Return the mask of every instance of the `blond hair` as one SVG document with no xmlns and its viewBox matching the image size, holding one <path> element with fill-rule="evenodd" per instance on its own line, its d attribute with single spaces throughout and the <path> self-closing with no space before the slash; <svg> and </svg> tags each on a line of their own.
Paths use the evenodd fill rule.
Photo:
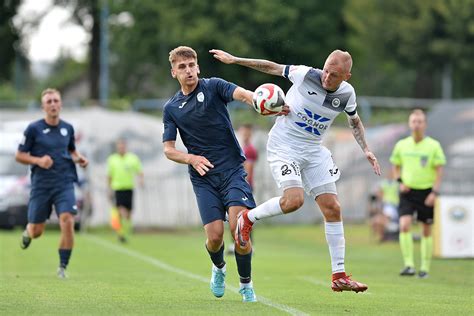
<svg viewBox="0 0 474 316">
<path fill-rule="evenodd" d="M 197 63 L 197 54 L 193 48 L 186 46 L 179 46 L 169 52 L 169 60 L 171 65 L 179 58 L 192 58 L 196 60 Z"/>
<path fill-rule="evenodd" d="M 418 109 L 414 109 L 410 114 L 409 117 L 414 116 L 422 116 L 426 122 L 426 116 L 425 112 L 421 109 L 417 108 Z"/>
<path fill-rule="evenodd" d="M 342 63 L 344 66 L 344 70 L 348 73 L 352 72 L 351 71 L 352 65 L 352 58 L 350 54 L 346 51 L 344 51 L 337 49 L 330 53 L 330 54 L 327 59 L 334 58 L 336 59 L 334 61 Z"/>
<path fill-rule="evenodd" d="M 59 95 L 60 96 L 61 96 L 60 92 L 56 89 L 52 88 L 48 88 L 44 90 L 43 90 L 41 94 L 41 98 L 43 98 L 44 95 L 54 93 Z"/>
</svg>

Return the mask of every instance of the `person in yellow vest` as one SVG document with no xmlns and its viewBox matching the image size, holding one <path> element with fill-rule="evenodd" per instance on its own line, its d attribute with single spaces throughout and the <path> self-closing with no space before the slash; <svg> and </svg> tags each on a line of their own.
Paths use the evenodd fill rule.
<svg viewBox="0 0 474 316">
<path fill-rule="evenodd" d="M 416 212 L 418 221 L 422 222 L 421 253 L 421 266 L 418 274 L 419 278 L 427 278 L 429 272 L 433 246 L 431 231 L 431 227 L 433 223 L 433 212 L 435 200 L 439 193 L 442 177 L 443 167 L 446 163 L 446 159 L 440 143 L 436 140 L 425 135 L 427 123 L 425 114 L 422 110 L 416 109 L 409 115 L 409 127 L 412 135 L 397 142 L 390 158 L 396 179 L 400 182 L 400 194 L 399 217 L 400 230 L 399 239 L 400 245 L 405 267 L 399 274 L 403 276 L 412 276 L 416 274 L 413 250 L 413 238 L 410 230 L 414 213 Z"/>
<path fill-rule="evenodd" d="M 135 177 L 139 176 L 139 185 L 143 187 L 144 179 L 141 162 L 137 155 L 127 151 L 127 145 L 124 139 L 119 139 L 116 143 L 116 152 L 109 156 L 107 161 L 108 186 L 110 191 L 113 191 L 113 195 L 115 199 L 115 203 L 120 219 L 120 225 L 118 230 L 117 230 L 119 241 L 126 242 L 132 230 L 131 219 L 131 214 L 133 207 L 133 194 L 135 186 Z"/>
<path fill-rule="evenodd" d="M 397 236 L 399 231 L 399 218 L 398 214 L 399 200 L 399 184 L 390 174 L 389 178 L 383 179 L 380 184 L 379 194 L 382 202 L 382 213 L 385 219 L 385 223 L 383 236 L 383 240 L 390 240 Z"/>
</svg>

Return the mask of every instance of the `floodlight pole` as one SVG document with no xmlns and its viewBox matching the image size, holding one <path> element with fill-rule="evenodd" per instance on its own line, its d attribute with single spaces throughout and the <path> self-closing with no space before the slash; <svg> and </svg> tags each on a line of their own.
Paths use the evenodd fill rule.
<svg viewBox="0 0 474 316">
<path fill-rule="evenodd" d="M 109 65 L 108 61 L 109 57 L 108 44 L 108 18 L 109 14 L 108 1 L 104 0 L 102 2 L 100 18 L 100 28 L 101 32 L 100 41 L 100 91 L 99 89 L 100 105 L 103 107 L 107 107 L 108 103 L 109 91 Z"/>
</svg>

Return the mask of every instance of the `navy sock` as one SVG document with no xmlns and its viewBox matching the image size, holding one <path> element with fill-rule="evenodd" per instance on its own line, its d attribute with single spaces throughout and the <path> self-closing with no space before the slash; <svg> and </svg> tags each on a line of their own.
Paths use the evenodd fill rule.
<svg viewBox="0 0 474 316">
<path fill-rule="evenodd" d="M 240 282 L 243 283 L 250 283 L 251 281 L 251 266 L 252 252 L 249 253 L 245 255 L 238 254 L 235 250 L 235 255 L 238 271 L 240 278 Z"/>
<path fill-rule="evenodd" d="M 66 268 L 69 262 L 70 257 L 72 252 L 72 249 L 59 249 L 58 252 L 59 252 L 60 262 L 60 267 Z"/>
<path fill-rule="evenodd" d="M 212 252 L 207 249 L 207 245 L 206 244 L 206 249 L 208 252 L 210 256 L 211 260 L 216 267 L 220 269 L 225 266 L 226 262 L 224 260 L 224 243 L 221 248 L 216 252 Z"/>
</svg>

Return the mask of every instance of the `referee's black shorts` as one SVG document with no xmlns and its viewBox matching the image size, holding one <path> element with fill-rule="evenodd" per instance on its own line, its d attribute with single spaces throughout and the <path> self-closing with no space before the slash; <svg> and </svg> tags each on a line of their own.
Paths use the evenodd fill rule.
<svg viewBox="0 0 474 316">
<path fill-rule="evenodd" d="M 425 205 L 425 200 L 427 196 L 431 193 L 432 188 L 420 190 L 412 189 L 405 193 L 400 192 L 399 216 L 407 215 L 411 215 L 413 216 L 416 211 L 417 219 L 420 221 L 427 224 L 432 224 L 434 215 L 434 208 Z"/>
<path fill-rule="evenodd" d="M 130 211 L 132 210 L 133 206 L 133 190 L 118 190 L 116 191 L 115 192 L 115 203 L 117 207 L 123 207 Z"/>
</svg>

